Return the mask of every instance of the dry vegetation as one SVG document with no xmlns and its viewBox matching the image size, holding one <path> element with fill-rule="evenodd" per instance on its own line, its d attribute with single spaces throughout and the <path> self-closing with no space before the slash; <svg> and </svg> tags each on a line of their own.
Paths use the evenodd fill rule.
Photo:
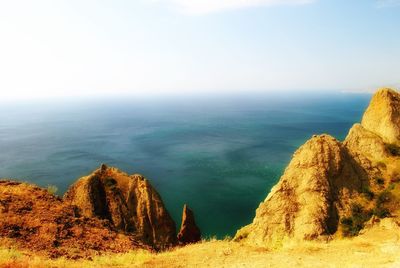
<svg viewBox="0 0 400 268">
<path fill-rule="evenodd" d="M 400 207 L 400 163 L 398 158 L 392 158 L 386 161 L 382 160 L 375 164 L 380 166 L 383 175 L 372 178 L 371 177 L 369 186 L 364 185 L 361 191 L 361 195 L 350 203 L 350 214 L 345 217 L 341 218 L 338 235 L 340 234 L 344 236 L 356 236 L 364 227 L 365 223 L 374 217 L 375 218 L 397 217 L 400 215 L 399 211 Z"/>
<path fill-rule="evenodd" d="M 400 249 L 399 235 L 399 225 L 392 219 L 386 219 L 374 226 L 369 228 L 358 237 L 351 239 L 339 239 L 328 242 L 303 242 L 299 244 L 293 243 L 277 250 L 270 250 L 266 248 L 255 247 L 241 243 L 211 239 L 210 240 L 157 254 L 141 250 L 132 251 L 128 253 L 97 256 L 90 260 L 69 260 L 64 258 L 52 259 L 36 256 L 26 255 L 22 252 L 11 249 L 0 249 L 0 267 L 113 267 L 292 267 L 396 267 L 400 267 L 400 257 L 398 253 Z"/>
<path fill-rule="evenodd" d="M 139 266 L 143 263 L 151 259 L 152 255 L 149 251 L 139 250 L 132 251 L 124 254 L 119 254 L 96 256 L 91 259 L 83 259 L 78 261 L 64 258 L 66 257 L 51 259 L 46 257 L 37 255 L 32 255 L 26 252 L 22 252 L 11 248 L 12 249 L 0 249 L 0 267 L 19 268 L 32 267 L 36 268 L 47 267 L 63 267 L 67 268 L 94 267 L 131 267 L 136 265 Z"/>
<path fill-rule="evenodd" d="M 25 250 L 29 250 L 32 254 L 36 253 L 46 255 L 53 258 L 59 257 L 78 258 L 82 258 L 89 257 L 100 252 L 107 252 L 122 253 L 137 248 L 149 248 L 134 240 L 130 237 L 114 230 L 108 221 L 95 218 L 87 218 L 77 215 L 74 207 L 64 204 L 60 198 L 55 196 L 44 189 L 28 184 L 4 180 L 0 180 L 0 247 L 11 247 Z"/>
</svg>

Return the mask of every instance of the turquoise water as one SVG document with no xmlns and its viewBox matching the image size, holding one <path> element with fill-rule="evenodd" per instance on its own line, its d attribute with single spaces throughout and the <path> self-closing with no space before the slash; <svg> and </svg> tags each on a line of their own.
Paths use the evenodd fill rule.
<svg viewBox="0 0 400 268">
<path fill-rule="evenodd" d="M 279 178 L 296 148 L 314 134 L 328 133 L 342 140 L 353 123 L 359 121 L 370 97 L 365 95 L 334 93 L 319 95 L 303 93 L 288 97 L 283 94 L 248 96 L 178 97 L 146 99 L 124 98 L 64 100 L 35 102 L 3 102 L 0 106 L 0 177 L 16 178 L 43 186 L 56 185 L 60 195 L 78 178 L 89 173 L 103 163 L 115 166 L 129 173 L 143 173 L 161 194 L 171 214 L 179 226 L 183 203 L 188 203 L 193 209 L 204 236 L 219 236 L 232 235 L 240 227 L 251 222 L 256 208 Z"/>
</svg>

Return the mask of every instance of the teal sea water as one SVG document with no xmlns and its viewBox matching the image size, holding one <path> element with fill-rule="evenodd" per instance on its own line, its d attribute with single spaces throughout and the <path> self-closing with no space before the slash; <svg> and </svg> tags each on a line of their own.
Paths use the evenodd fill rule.
<svg viewBox="0 0 400 268">
<path fill-rule="evenodd" d="M 185 202 L 193 209 L 204 236 L 218 236 L 233 235 L 238 228 L 251 222 L 257 207 L 280 177 L 295 150 L 314 134 L 327 133 L 343 140 L 352 124 L 359 121 L 371 95 L 335 93 L 317 94 L 273 94 L 246 96 L 180 97 L 141 99 L 130 97 L 104 99 L 100 98 L 31 102 L 2 102 L 0 106 L 0 177 L 16 178 L 43 186 L 56 185 L 59 189 L 58 194 L 63 194 L 76 179 L 91 172 L 103 163 L 117 167 L 129 173 L 140 173 L 145 175 L 161 194 L 168 209 L 179 226 L 182 207 Z"/>
</svg>

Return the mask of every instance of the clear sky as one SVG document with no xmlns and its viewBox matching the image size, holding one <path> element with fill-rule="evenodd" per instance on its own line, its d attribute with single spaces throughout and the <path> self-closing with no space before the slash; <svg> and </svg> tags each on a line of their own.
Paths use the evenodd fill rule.
<svg viewBox="0 0 400 268">
<path fill-rule="evenodd" d="M 103 94 L 108 93 L 156 94 L 285 90 L 369 90 L 382 86 L 398 86 L 400 82 L 399 66 L 400 60 L 400 0 L 185 0 L 19 0 L 0 0 L 0 98 Z"/>
</svg>

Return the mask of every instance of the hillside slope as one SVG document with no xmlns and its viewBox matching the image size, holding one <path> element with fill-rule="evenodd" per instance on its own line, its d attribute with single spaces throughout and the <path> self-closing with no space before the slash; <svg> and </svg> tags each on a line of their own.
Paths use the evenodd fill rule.
<svg viewBox="0 0 400 268">
<path fill-rule="evenodd" d="M 352 239 L 339 239 L 328 242 L 310 241 L 290 244 L 278 250 L 254 246 L 245 243 L 225 241 L 209 241 L 181 247 L 162 253 L 150 253 L 138 250 L 123 254 L 114 254 L 95 257 L 91 260 L 83 260 L 49 259 L 34 257 L 13 251 L 0 250 L 0 267 L 24 268 L 61 267 L 75 268 L 90 267 L 178 267 L 253 267 L 257 268 L 274 267 L 284 268 L 303 267 L 323 268 L 330 267 L 342 268 L 347 267 L 400 267 L 400 232 L 398 224 L 389 219 L 384 220 L 366 229 L 364 234 Z"/>
<path fill-rule="evenodd" d="M 235 241 L 242 241 L 254 245 L 272 247 L 280 247 L 289 241 L 314 240 L 326 240 L 332 237 L 349 236 L 357 235 L 371 217 L 385 218 L 390 216 L 397 217 L 400 203 L 400 150 L 398 146 L 400 142 L 399 130 L 400 110 L 400 94 L 390 89 L 381 89 L 372 98 L 371 102 L 362 119 L 362 124 L 355 124 L 350 131 L 345 141 L 341 143 L 329 135 L 314 136 L 297 150 L 277 185 L 273 187 L 266 199 L 261 203 L 256 212 L 256 216 L 251 224 L 240 229 L 235 236 Z"/>
</svg>

